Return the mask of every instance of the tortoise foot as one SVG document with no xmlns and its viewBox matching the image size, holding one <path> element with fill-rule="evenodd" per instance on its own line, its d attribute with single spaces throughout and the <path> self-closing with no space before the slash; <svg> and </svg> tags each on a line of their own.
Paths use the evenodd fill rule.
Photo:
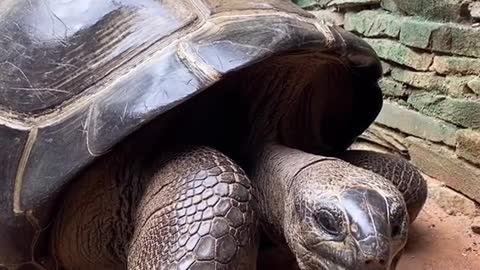
<svg viewBox="0 0 480 270">
<path fill-rule="evenodd" d="M 205 148 L 198 148 L 181 153 L 158 169 L 147 187 L 139 206 L 135 229 L 128 256 L 128 269 L 255 269 L 257 250 L 256 220 L 253 209 L 252 189 L 249 180 L 241 169 L 219 152 Z M 171 182 L 166 187 L 164 182 Z"/>
<path fill-rule="evenodd" d="M 197 147 L 158 155 L 153 162 L 149 157 L 136 160 L 131 155 L 117 156 L 92 168 L 72 188 L 56 225 L 54 243 L 56 255 L 61 265 L 70 270 L 101 269 L 193 269 L 254 269 L 257 257 L 257 228 L 250 182 L 241 169 L 229 159 L 211 148 Z"/>
</svg>

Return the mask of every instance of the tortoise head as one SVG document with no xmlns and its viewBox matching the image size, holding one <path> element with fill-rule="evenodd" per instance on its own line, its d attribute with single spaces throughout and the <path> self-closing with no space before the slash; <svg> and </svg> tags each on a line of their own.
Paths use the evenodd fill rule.
<svg viewBox="0 0 480 270">
<path fill-rule="evenodd" d="M 292 181 L 292 187 L 287 195 L 292 203 L 287 205 L 284 228 L 286 240 L 295 255 L 302 270 L 317 269 L 334 270 L 332 269 L 367 270 L 394 269 L 403 249 L 407 239 L 409 221 L 405 203 L 401 194 L 392 184 L 382 177 L 371 172 L 347 164 L 343 161 L 332 159 L 313 164 L 301 170 Z"/>
</svg>

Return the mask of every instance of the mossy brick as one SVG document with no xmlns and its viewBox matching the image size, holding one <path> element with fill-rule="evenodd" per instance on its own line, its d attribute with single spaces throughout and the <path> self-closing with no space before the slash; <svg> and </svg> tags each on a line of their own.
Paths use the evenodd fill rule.
<svg viewBox="0 0 480 270">
<path fill-rule="evenodd" d="M 456 154 L 461 157 L 473 163 L 480 165 L 480 132 L 468 129 L 465 129 L 457 131 L 457 137 L 456 142 L 457 140 Z"/>
<path fill-rule="evenodd" d="M 404 20 L 400 32 L 400 42 L 406 45 L 418 48 L 425 49 L 429 48 L 431 43 L 431 39 L 434 31 L 443 25 L 439 23 L 430 22 L 411 17 Z"/>
<path fill-rule="evenodd" d="M 473 81 L 478 77 L 473 75 L 465 76 L 457 76 L 453 75 L 451 76 L 447 76 L 445 80 L 445 87 L 447 90 L 448 95 L 452 96 L 453 97 L 464 97 L 465 94 L 471 94 L 473 91 L 475 94 L 475 90 L 471 89 L 469 85 L 469 83 Z"/>
<path fill-rule="evenodd" d="M 441 27 L 437 29 L 432 32 L 431 43 L 431 49 L 435 51 L 467 56 L 480 57 L 480 31 L 476 29 L 469 26 L 458 24 L 446 24 Z"/>
<path fill-rule="evenodd" d="M 480 30 L 462 24 L 430 22 L 417 17 L 408 17 L 404 19 L 400 32 L 400 37 L 399 39 L 401 43 L 412 47 L 423 49 L 430 49 L 435 51 L 467 56 L 480 57 Z"/>
<path fill-rule="evenodd" d="M 344 26 L 347 31 L 352 31 L 360 34 L 366 37 L 387 37 L 398 38 L 400 32 L 402 17 L 386 13 L 379 10 L 367 10 L 356 13 L 354 12 L 349 12 L 345 14 L 345 22 Z"/>
<path fill-rule="evenodd" d="M 428 53 L 422 52 L 418 52 L 407 47 L 408 46 L 403 45 L 398 42 L 386 39 L 379 39 L 365 38 L 364 40 L 374 49 L 379 57 L 385 60 L 389 61 L 394 62 L 401 65 L 407 66 L 414 69 L 423 71 L 427 71 L 433 60 L 433 55 Z"/>
<path fill-rule="evenodd" d="M 431 69 L 440 74 L 457 74 L 470 75 L 468 74 L 476 75 L 480 74 L 480 59 L 476 58 L 461 57 L 455 56 L 435 56 Z"/>
<path fill-rule="evenodd" d="M 383 94 L 387 96 L 398 97 L 404 97 L 408 95 L 408 91 L 404 84 L 400 83 L 388 78 L 384 77 L 384 78 L 380 79 L 378 85 L 379 83 L 379 86 L 382 90 Z"/>
<path fill-rule="evenodd" d="M 438 21 L 446 21 L 444 22 L 455 21 L 455 22 L 462 21 L 468 19 L 465 15 L 464 9 L 466 9 L 465 2 L 467 5 L 469 1 L 461 0 L 395 0 L 396 5 L 399 10 L 406 14 L 414 16 L 420 16 L 426 19 Z"/>
<path fill-rule="evenodd" d="M 435 72 L 424 72 L 405 70 L 407 69 L 394 68 L 391 72 L 391 77 L 395 80 L 406 84 L 416 88 L 426 89 L 430 90 L 443 92 L 447 92 L 445 82 L 445 78 L 441 76 L 436 75 Z"/>
<path fill-rule="evenodd" d="M 424 115 L 416 111 L 407 108 L 400 105 L 395 102 L 385 100 L 381 111 L 375 121 L 377 123 L 413 136 L 420 137 L 435 142 L 441 142 L 451 146 L 455 146 L 455 136 L 457 128 L 455 126 L 438 119 Z"/>
<path fill-rule="evenodd" d="M 407 102 L 422 113 L 442 119 L 446 121 L 462 127 L 476 128 L 480 128 L 480 101 L 475 100 L 452 98 L 447 96 L 439 95 L 429 92 L 414 92 L 408 98 Z"/>
<path fill-rule="evenodd" d="M 405 140 L 407 141 L 410 158 L 412 163 L 422 172 L 439 180 L 448 186 L 475 200 L 476 202 L 480 202 L 480 170 L 479 168 L 460 159 L 456 156 L 455 152 L 447 147 L 427 142 L 421 139 L 413 137 L 409 137 Z"/>
</svg>

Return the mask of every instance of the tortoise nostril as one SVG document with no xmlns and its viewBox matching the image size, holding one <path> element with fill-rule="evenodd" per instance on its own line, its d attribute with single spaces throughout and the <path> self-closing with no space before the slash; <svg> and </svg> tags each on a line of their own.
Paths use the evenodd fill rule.
<svg viewBox="0 0 480 270">
<path fill-rule="evenodd" d="M 366 259 L 365 264 L 367 264 L 367 265 L 372 263 L 374 261 L 372 260 L 367 260 Z"/>
<path fill-rule="evenodd" d="M 385 265 L 386 263 L 387 262 L 383 259 L 380 259 L 379 262 L 380 265 Z"/>
</svg>

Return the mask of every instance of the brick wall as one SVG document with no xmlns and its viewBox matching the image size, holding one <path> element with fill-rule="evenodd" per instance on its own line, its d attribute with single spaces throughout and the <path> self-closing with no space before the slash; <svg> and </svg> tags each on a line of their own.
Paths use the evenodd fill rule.
<svg viewBox="0 0 480 270">
<path fill-rule="evenodd" d="M 294 0 L 297 4 L 310 11 L 320 19 L 342 26 L 347 30 L 355 33 L 362 37 L 374 48 L 384 64 L 384 77 L 380 82 L 385 98 L 383 109 L 373 126 L 362 135 L 361 141 L 405 156 L 423 172 L 442 181 L 448 186 L 479 202 L 480 202 L 480 1 L 465 0 Z"/>
</svg>

